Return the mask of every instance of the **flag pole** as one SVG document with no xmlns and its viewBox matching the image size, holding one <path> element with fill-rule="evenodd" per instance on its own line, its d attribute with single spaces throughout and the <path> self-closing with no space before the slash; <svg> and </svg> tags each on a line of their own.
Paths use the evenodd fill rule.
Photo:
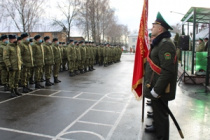
<svg viewBox="0 0 210 140">
<path fill-rule="evenodd" d="M 145 96 L 143 94 L 142 105 L 142 122 L 144 122 L 144 114 L 145 102 Z"/>
</svg>

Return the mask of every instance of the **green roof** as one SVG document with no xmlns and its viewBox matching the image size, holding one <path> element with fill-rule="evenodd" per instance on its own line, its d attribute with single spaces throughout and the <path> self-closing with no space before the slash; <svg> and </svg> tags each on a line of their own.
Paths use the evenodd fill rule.
<svg viewBox="0 0 210 140">
<path fill-rule="evenodd" d="M 191 7 L 181 20 L 183 22 L 193 22 L 194 9 L 196 9 L 196 23 L 204 23 L 209 24 L 210 20 L 210 8 L 198 7 Z"/>
</svg>

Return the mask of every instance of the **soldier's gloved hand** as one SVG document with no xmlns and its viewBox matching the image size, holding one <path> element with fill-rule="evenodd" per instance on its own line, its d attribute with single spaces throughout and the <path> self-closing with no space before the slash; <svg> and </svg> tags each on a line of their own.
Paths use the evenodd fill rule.
<svg viewBox="0 0 210 140">
<path fill-rule="evenodd" d="M 154 98 L 158 98 L 159 96 L 154 90 L 154 88 L 153 88 L 150 93 L 151 93 L 151 94 Z"/>
<path fill-rule="evenodd" d="M 9 67 L 9 71 L 13 71 L 13 68 L 11 67 Z"/>
</svg>

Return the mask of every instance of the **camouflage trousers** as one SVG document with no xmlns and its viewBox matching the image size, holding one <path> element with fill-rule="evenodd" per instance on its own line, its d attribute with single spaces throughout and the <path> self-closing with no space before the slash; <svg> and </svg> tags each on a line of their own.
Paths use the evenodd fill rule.
<svg viewBox="0 0 210 140">
<path fill-rule="evenodd" d="M 62 59 L 62 68 L 63 68 L 67 65 L 68 67 L 67 62 L 68 64 L 68 59 L 66 58 L 64 59 Z"/>
<path fill-rule="evenodd" d="M 70 61 L 68 62 L 69 72 L 74 72 L 74 70 L 76 69 L 75 66 L 76 68 L 75 64 L 76 66 L 75 61 Z"/>
<path fill-rule="evenodd" d="M 86 60 L 82 60 L 82 62 L 81 60 L 79 64 L 79 68 L 80 70 L 84 69 L 85 61 Z"/>
<path fill-rule="evenodd" d="M 34 67 L 34 71 L 35 75 L 34 74 L 35 80 L 35 82 L 40 82 L 42 73 L 43 73 L 43 67 L 41 66 L 37 66 L 39 67 Z"/>
<path fill-rule="evenodd" d="M 50 79 L 51 78 L 52 70 L 52 65 L 46 65 L 44 66 L 45 72 L 45 79 Z"/>
<path fill-rule="evenodd" d="M 53 75 L 54 77 L 58 77 L 59 72 L 61 63 L 55 63 L 53 67 Z"/>
<path fill-rule="evenodd" d="M 2 69 L 1 72 L 1 81 L 3 85 L 9 84 L 8 83 L 8 79 L 9 73 L 6 68 L 4 69 Z"/>
<path fill-rule="evenodd" d="M 27 67 L 23 67 L 21 71 L 21 84 L 22 86 L 26 86 L 28 84 L 29 80 L 29 79 L 31 76 L 31 68 Z"/>
<path fill-rule="evenodd" d="M 20 71 L 19 70 L 15 70 L 13 71 L 9 71 L 9 86 L 11 89 L 18 88 L 18 84 L 20 76 Z"/>
<path fill-rule="evenodd" d="M 86 59 L 84 67 L 86 68 L 90 66 L 90 59 L 88 59 L 90 58 Z"/>
</svg>

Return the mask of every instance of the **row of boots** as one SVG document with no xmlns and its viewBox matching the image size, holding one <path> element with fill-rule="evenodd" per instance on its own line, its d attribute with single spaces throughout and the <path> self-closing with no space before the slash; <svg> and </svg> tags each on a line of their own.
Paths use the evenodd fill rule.
<svg viewBox="0 0 210 140">
<path fill-rule="evenodd" d="M 90 67 L 83 69 L 73 71 L 75 72 L 70 72 L 69 75 L 71 77 L 81 74 L 91 71 L 96 70 L 92 67 L 94 66 L 90 66 Z"/>
</svg>

